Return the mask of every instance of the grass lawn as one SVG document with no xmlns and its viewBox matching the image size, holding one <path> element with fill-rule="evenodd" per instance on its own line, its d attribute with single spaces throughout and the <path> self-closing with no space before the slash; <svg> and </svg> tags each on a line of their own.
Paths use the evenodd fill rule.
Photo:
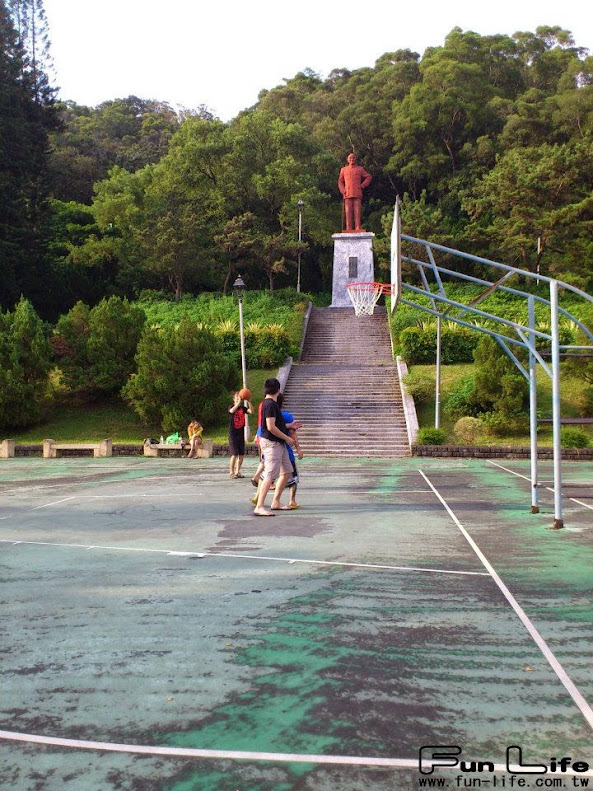
<svg viewBox="0 0 593 791">
<path fill-rule="evenodd" d="M 473 372 L 473 364 L 442 365 L 441 372 L 441 428 L 448 433 L 450 441 L 454 443 L 453 432 L 454 421 L 449 419 L 443 407 L 448 394 L 459 380 Z M 561 373 L 561 417 L 578 417 L 577 398 L 586 384 Z M 537 377 L 538 411 L 542 417 L 551 418 L 552 412 L 552 381 L 538 365 Z M 476 444 L 485 445 L 529 445 L 529 434 L 505 437 L 498 437 L 483 435 Z M 434 427 L 435 411 L 435 402 L 433 397 L 429 402 L 417 406 L 418 419 L 420 427 Z M 538 443 L 543 446 L 552 445 L 552 424 L 540 424 L 538 432 Z M 409 371 L 416 370 L 426 372 L 434 378 L 436 374 L 436 365 L 409 365 Z M 571 426 L 587 433 L 593 445 L 593 425 L 576 425 Z"/>
<path fill-rule="evenodd" d="M 162 432 L 159 426 L 145 426 L 130 406 L 118 398 L 107 402 L 84 405 L 62 404 L 56 405 L 46 422 L 29 430 L 10 433 L 10 437 L 18 444 L 39 444 L 46 438 L 51 438 L 57 441 L 78 443 L 98 441 L 105 438 L 111 438 L 115 444 L 139 444 L 148 436 L 158 438 Z M 252 401 L 256 417 L 258 404 L 263 399 L 263 384 L 266 378 L 277 376 L 277 368 L 271 370 L 263 369 L 247 371 L 248 385 L 253 392 Z M 205 426 L 204 436 L 218 443 L 226 443 L 228 439 L 228 417 L 224 413 L 216 425 Z M 186 436 L 187 424 L 179 427 L 180 434 Z M 229 393 L 229 405 L 233 402 Z M 249 422 L 253 428 L 254 418 Z M 192 416 L 188 416 L 188 423 Z M 256 432 L 252 428 L 252 435 Z"/>
</svg>

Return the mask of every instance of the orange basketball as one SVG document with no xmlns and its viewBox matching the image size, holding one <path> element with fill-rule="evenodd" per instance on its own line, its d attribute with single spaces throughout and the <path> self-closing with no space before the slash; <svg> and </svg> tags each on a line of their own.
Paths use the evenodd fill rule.
<svg viewBox="0 0 593 791">
<path fill-rule="evenodd" d="M 242 400 L 248 400 L 248 402 L 251 398 L 251 391 L 247 388 L 243 388 L 239 391 L 239 395 Z"/>
</svg>

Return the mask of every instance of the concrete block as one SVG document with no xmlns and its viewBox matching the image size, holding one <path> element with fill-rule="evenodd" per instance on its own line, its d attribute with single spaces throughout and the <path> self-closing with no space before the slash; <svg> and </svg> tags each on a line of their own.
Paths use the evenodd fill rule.
<svg viewBox="0 0 593 791">
<path fill-rule="evenodd" d="M 51 439 L 43 439 L 43 458 L 45 459 L 52 458 L 56 458 L 55 440 Z"/>
<path fill-rule="evenodd" d="M 99 457 L 103 458 L 112 456 L 112 439 L 104 439 L 99 443 L 98 447 L 94 449 L 93 454 L 95 457 Z"/>
<path fill-rule="evenodd" d="M 15 441 L 11 439 L 4 439 L 0 444 L 0 458 L 13 458 L 15 454 Z"/>
</svg>

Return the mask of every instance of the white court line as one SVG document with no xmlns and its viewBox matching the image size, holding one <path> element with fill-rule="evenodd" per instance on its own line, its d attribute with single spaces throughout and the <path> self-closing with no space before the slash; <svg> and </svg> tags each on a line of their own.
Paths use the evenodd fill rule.
<svg viewBox="0 0 593 791">
<path fill-rule="evenodd" d="M 204 758 L 303 763 L 350 765 L 359 766 L 376 766 L 418 769 L 418 759 L 405 759 L 347 756 L 274 753 L 183 748 L 122 744 L 49 737 L 0 730 L 0 738 L 10 740 L 80 749 L 180 757 Z"/>
<path fill-rule="evenodd" d="M 491 460 L 488 460 L 489 463 L 500 468 L 501 469 L 514 475 L 530 482 L 531 484 L 531 478 L 527 476 L 523 475 L 501 465 Z M 571 497 L 566 498 L 570 500 L 591 510 L 593 510 L 593 506 Z M 543 487 L 547 490 L 554 493 L 554 487 Z"/>
<path fill-rule="evenodd" d="M 153 498 L 172 497 L 171 492 L 169 491 L 161 494 L 143 493 L 142 492 L 127 494 L 103 495 L 78 495 L 76 499 L 121 499 L 138 497 L 141 498 Z M 203 496 L 204 492 L 194 492 L 180 493 L 175 493 L 174 498 Z"/>
<path fill-rule="evenodd" d="M 492 578 L 519 618 L 573 700 L 587 721 L 591 728 L 593 728 L 593 710 L 572 681 L 544 639 L 539 633 L 532 622 L 516 600 L 510 591 L 449 506 L 422 470 L 418 470 L 442 504 L 453 521 L 460 530 L 476 554 L 490 574 Z"/>
<path fill-rule="evenodd" d="M 42 484 L 30 486 L 26 486 L 10 489 L 0 489 L 0 494 L 24 493 L 46 489 L 59 488 L 68 488 L 74 486 L 81 486 L 86 485 L 90 486 L 108 483 L 121 483 L 128 484 L 131 480 L 138 481 L 135 476 L 131 479 L 123 478 L 113 479 L 76 481 L 68 482 L 64 482 L 53 484 Z M 171 481 L 172 477 L 176 480 L 182 478 L 189 478 L 195 482 L 195 476 L 185 475 L 165 475 L 153 476 L 149 475 L 143 476 L 143 481 L 148 482 L 163 479 Z"/>
<path fill-rule="evenodd" d="M 280 763 L 310 763 L 323 765 L 372 766 L 419 770 L 419 759 L 407 759 L 354 756 L 237 751 L 138 745 L 59 738 L 0 730 L 0 739 L 70 748 L 110 752 L 165 756 L 179 758 L 203 758 L 224 760 L 265 761 Z M 557 771 L 549 774 L 554 777 L 564 776 L 593 777 L 593 771 L 576 772 L 570 768 L 565 771 Z M 518 765 L 494 764 L 494 772 L 506 774 L 510 771 L 517 773 L 522 769 Z M 448 767 L 444 766 L 440 769 L 456 769 L 456 766 Z"/>
<path fill-rule="evenodd" d="M 361 563 L 269 556 L 248 555 L 240 553 L 226 553 L 195 551 L 188 551 L 180 552 L 176 550 L 129 547 L 102 545 L 88 545 L 72 543 L 31 541 L 20 540 L 16 542 L 12 539 L 0 539 L 0 543 L 60 547 L 86 549 L 96 549 L 112 551 L 153 553 L 169 555 L 240 559 L 285 562 L 291 564 L 301 563 L 306 564 L 386 570 L 411 571 L 426 573 L 432 573 L 471 576 L 489 576 L 486 572 L 447 570 L 416 567 L 397 566 L 384 564 L 365 564 Z"/>
<path fill-rule="evenodd" d="M 64 498 L 60 500 L 51 502 L 40 506 L 38 506 L 32 509 L 30 509 L 31 511 L 38 510 L 44 508 L 51 507 L 58 504 L 68 501 L 76 499 L 75 495 L 70 497 Z"/>
</svg>

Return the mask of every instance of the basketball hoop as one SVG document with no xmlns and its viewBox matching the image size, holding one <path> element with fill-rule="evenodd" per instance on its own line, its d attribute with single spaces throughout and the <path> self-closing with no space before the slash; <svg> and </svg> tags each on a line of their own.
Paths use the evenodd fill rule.
<svg viewBox="0 0 593 791">
<path fill-rule="evenodd" d="M 348 292 L 355 311 L 355 316 L 369 315 L 373 315 L 376 304 L 381 294 L 387 294 L 391 293 L 391 284 L 375 282 L 354 282 L 346 285 Z"/>
</svg>

